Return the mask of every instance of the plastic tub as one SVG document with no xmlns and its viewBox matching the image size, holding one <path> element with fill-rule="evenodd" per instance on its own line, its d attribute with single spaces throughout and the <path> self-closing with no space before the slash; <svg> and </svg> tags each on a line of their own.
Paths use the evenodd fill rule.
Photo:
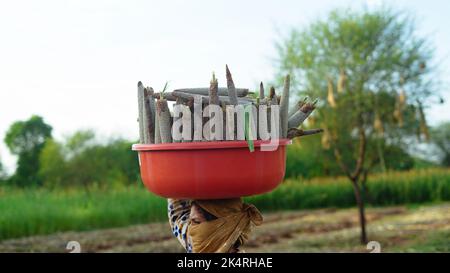
<svg viewBox="0 0 450 273">
<path fill-rule="evenodd" d="M 246 141 L 223 141 L 156 144 L 133 144 L 132 149 L 138 152 L 142 180 L 148 190 L 160 196 L 168 198 L 211 199 L 218 199 L 254 195 L 264 193 L 272 190 L 278 186 L 284 178 L 286 158 L 286 145 L 292 142 L 287 139 L 281 139 L 276 150 L 272 151 L 261 151 L 261 144 L 269 142 L 260 140 L 254 141 L 255 151 L 250 152 Z"/>
</svg>

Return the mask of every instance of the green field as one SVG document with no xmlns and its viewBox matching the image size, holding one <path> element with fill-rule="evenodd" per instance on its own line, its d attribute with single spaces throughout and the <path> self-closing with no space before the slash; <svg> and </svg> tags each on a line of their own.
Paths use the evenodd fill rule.
<svg viewBox="0 0 450 273">
<path fill-rule="evenodd" d="M 431 202 L 450 201 L 450 169 L 424 169 L 404 172 L 393 172 L 385 174 L 380 174 L 369 177 L 367 184 L 366 200 L 369 205 L 376 206 L 384 206 L 406 204 L 418 204 Z M 248 201 L 253 203 L 259 208 L 263 210 L 309 209 L 313 208 L 336 207 L 342 208 L 354 206 L 355 202 L 353 191 L 351 184 L 345 177 L 339 177 L 337 178 L 321 178 L 303 181 L 299 184 L 299 179 L 284 181 L 283 185 L 272 192 L 268 194 L 248 198 Z"/>
<path fill-rule="evenodd" d="M 264 223 L 254 229 L 243 249 L 247 252 L 359 252 L 366 253 L 370 251 L 366 245 L 362 245 L 359 240 L 360 232 L 356 208 L 338 209 L 330 208 L 294 211 L 284 211 L 264 213 Z M 408 206 L 388 206 L 376 208 L 367 208 L 366 217 L 368 221 L 368 237 L 370 241 L 377 241 L 380 245 L 380 252 L 450 252 L 450 202 L 445 203 Z M 134 225 L 123 227 L 85 231 L 70 231 L 51 234 L 4 240 L 0 242 L 0 252 L 45 252 L 60 253 L 68 252 L 66 246 L 69 241 L 75 240 L 80 243 L 82 252 L 148 253 L 153 252 L 185 252 L 178 240 L 172 235 L 167 221 Z"/>
<path fill-rule="evenodd" d="M 61 231 L 76 230 L 80 231 L 160 221 L 166 219 L 166 201 L 147 192 L 144 188 L 138 186 L 105 190 L 92 188 L 88 191 L 80 189 L 71 189 L 59 190 L 0 188 L 0 240 L 42 234 L 49 234 Z M 369 201 L 371 206 L 385 206 L 399 204 L 414 204 L 450 201 L 450 169 L 430 169 L 371 176 L 367 184 Z M 353 193 L 350 183 L 343 178 L 330 178 L 305 181 L 299 180 L 287 180 L 276 190 L 268 194 L 247 198 L 247 201 L 253 203 L 264 212 L 274 210 L 288 210 L 307 209 L 325 207 L 350 207 L 354 205 Z"/>
<path fill-rule="evenodd" d="M 50 191 L 42 189 L 34 190 L 3 190 L 0 199 L 0 240 L 8 238 L 27 236 L 38 234 L 47 234 L 59 231 L 72 230 L 86 230 L 127 225 L 137 223 L 143 223 L 162 220 L 166 217 L 166 207 L 165 200 L 151 194 L 141 187 L 128 187 L 130 188 L 117 189 L 109 191 L 92 189 L 88 192 L 74 189 Z"/>
</svg>

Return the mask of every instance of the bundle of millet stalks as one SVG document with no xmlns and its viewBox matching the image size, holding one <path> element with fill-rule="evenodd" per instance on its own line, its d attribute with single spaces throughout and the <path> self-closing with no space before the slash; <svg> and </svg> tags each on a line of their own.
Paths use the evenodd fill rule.
<svg viewBox="0 0 450 273">
<path fill-rule="evenodd" d="M 271 87 L 268 96 L 265 95 L 263 83 L 261 81 L 259 93 L 255 94 L 244 88 L 236 88 L 227 65 L 226 68 L 227 88 L 219 88 L 217 79 L 213 73 L 209 88 L 194 88 L 178 89 L 171 92 L 166 92 L 167 83 L 162 92 L 154 92 L 153 87 L 146 87 L 138 81 L 139 131 L 141 144 L 153 144 L 177 142 L 207 141 L 248 140 L 248 138 L 264 140 L 277 138 L 282 139 L 288 138 L 290 139 L 322 132 L 322 129 L 303 130 L 298 128 L 311 114 L 315 108 L 316 101 L 311 102 L 307 98 L 300 100 L 289 112 L 290 75 L 286 76 L 281 96 L 277 96 L 275 88 Z M 169 101 L 174 102 L 172 112 L 169 107 Z"/>
</svg>

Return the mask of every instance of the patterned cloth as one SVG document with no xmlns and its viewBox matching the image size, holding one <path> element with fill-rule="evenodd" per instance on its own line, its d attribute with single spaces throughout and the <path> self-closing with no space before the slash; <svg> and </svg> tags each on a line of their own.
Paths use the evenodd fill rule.
<svg viewBox="0 0 450 273">
<path fill-rule="evenodd" d="M 187 231 L 189 224 L 189 220 L 191 205 L 192 200 L 182 199 L 168 199 L 168 212 L 170 227 L 171 225 L 173 235 L 176 237 L 188 253 L 192 253 L 192 246 L 190 238 L 187 235 Z"/>
<path fill-rule="evenodd" d="M 193 252 L 206 253 L 222 253 L 235 252 L 248 241 L 252 228 L 262 224 L 263 218 L 258 209 L 253 205 L 244 203 L 241 198 L 231 198 L 227 199 L 207 200 L 195 200 L 195 204 L 204 211 L 205 214 L 209 214 L 216 217 L 214 220 L 204 221 L 198 224 L 193 224 L 189 226 L 188 234 L 191 239 L 191 243 Z"/>
</svg>

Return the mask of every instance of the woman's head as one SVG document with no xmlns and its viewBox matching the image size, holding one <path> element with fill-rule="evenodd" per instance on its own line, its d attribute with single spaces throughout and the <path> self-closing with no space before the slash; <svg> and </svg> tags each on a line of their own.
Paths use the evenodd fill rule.
<svg viewBox="0 0 450 273">
<path fill-rule="evenodd" d="M 191 239 L 192 243 L 193 252 L 236 252 L 238 247 L 247 240 L 250 229 L 253 224 L 258 225 L 262 223 L 262 217 L 258 210 L 252 205 L 244 204 L 240 198 L 233 199 L 209 200 L 197 200 L 192 203 L 190 219 L 192 224 L 189 226 L 188 233 Z"/>
<path fill-rule="evenodd" d="M 218 218 L 205 210 L 194 201 L 191 206 L 190 216 L 191 222 L 195 224 L 199 224 L 203 222 L 210 221 Z"/>
</svg>

